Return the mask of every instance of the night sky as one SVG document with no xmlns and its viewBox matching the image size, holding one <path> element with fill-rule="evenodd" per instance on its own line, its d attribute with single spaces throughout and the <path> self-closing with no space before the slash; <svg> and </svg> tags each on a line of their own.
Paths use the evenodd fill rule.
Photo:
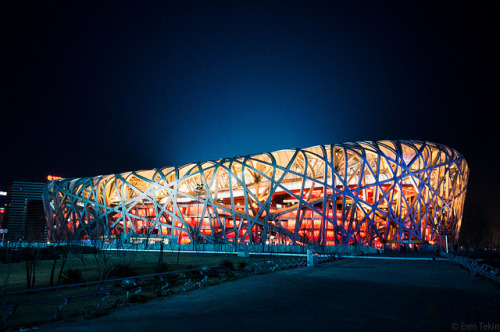
<svg viewBox="0 0 500 332">
<path fill-rule="evenodd" d="M 498 121 L 493 116 L 499 109 L 499 1 L 452 1 L 448 2 L 400 1 L 20 1 L 3 0 L 1 4 L 1 127 L 0 191 L 10 179 L 33 178 L 44 179 L 49 173 L 65 177 L 82 177 L 167 166 L 284 149 L 362 140 L 415 139 L 441 143 L 460 151 L 468 161 L 471 171 L 466 206 L 467 223 L 498 216 L 498 144 Z"/>
</svg>

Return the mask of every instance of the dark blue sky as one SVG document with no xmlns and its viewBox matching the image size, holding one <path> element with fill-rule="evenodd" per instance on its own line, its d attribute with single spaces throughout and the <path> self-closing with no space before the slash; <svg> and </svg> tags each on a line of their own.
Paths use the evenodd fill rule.
<svg viewBox="0 0 500 332">
<path fill-rule="evenodd" d="M 421 139 L 445 144 L 463 153 L 471 166 L 471 180 L 468 198 L 476 204 L 486 197 L 500 198 L 492 185 L 499 185 L 492 168 L 498 163 L 497 121 L 492 118 L 499 108 L 498 60 L 499 2 L 342 1 L 21 1 L 6 0 L 1 3 L 2 46 L 1 59 L 2 158 L 0 164 L 0 190 L 10 178 L 44 178 L 48 173 L 69 177 L 81 177 L 174 165 L 288 148 L 366 140 L 395 139 Z"/>
</svg>

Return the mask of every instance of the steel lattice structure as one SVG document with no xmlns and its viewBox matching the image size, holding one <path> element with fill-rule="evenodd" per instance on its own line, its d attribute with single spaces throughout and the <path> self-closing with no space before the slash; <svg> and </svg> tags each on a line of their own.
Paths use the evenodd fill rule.
<svg viewBox="0 0 500 332">
<path fill-rule="evenodd" d="M 435 243 L 443 231 L 456 241 L 460 228 L 469 172 L 467 162 L 460 153 L 443 145 L 421 141 L 368 141 L 288 150 L 188 164 L 183 166 L 132 172 L 88 178 L 63 179 L 49 182 L 44 189 L 43 197 L 50 239 L 77 238 L 126 238 L 136 234 L 175 237 L 179 243 L 235 243 L 316 244 L 326 245 L 347 244 L 373 245 L 407 243 Z"/>
</svg>

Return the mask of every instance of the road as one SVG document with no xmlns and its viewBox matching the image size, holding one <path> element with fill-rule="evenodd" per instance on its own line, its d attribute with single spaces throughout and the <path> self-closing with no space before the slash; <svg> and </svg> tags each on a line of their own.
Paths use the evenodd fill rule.
<svg viewBox="0 0 500 332">
<path fill-rule="evenodd" d="M 489 330 L 500 331 L 500 288 L 489 281 L 472 275 L 466 270 L 447 261 L 426 261 L 345 259 L 312 267 L 306 267 L 253 276 L 177 295 L 127 307 L 103 317 L 91 320 L 77 319 L 70 321 L 52 323 L 39 327 L 39 331 L 93 331 L 229 331 L 300 331 L 304 330 L 319 331 L 438 331 Z"/>
</svg>

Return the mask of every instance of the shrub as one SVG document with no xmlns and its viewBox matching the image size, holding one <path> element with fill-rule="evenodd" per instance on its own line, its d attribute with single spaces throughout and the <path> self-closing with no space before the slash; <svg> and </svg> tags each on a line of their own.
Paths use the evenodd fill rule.
<svg viewBox="0 0 500 332">
<path fill-rule="evenodd" d="M 232 271 L 233 270 L 234 270 L 233 264 L 229 259 L 226 259 L 222 262 L 222 266 L 227 269 Z"/>
<path fill-rule="evenodd" d="M 169 269 L 169 264 L 164 262 L 163 262 L 159 264 L 158 263 L 154 270 L 154 274 L 155 273 L 167 272 Z"/>
<path fill-rule="evenodd" d="M 146 303 L 148 299 L 145 295 L 139 294 L 132 294 L 129 300 L 130 303 Z"/>
<path fill-rule="evenodd" d="M 181 276 L 180 278 L 179 274 L 173 274 L 171 273 L 166 275 L 166 279 L 169 283 L 171 285 L 175 285 L 180 283 Z"/>
<path fill-rule="evenodd" d="M 69 268 L 63 271 L 62 278 L 63 283 L 68 284 L 80 283 L 84 281 L 83 275 L 81 269 L 77 268 Z"/>
<path fill-rule="evenodd" d="M 135 276 L 138 274 L 137 270 L 129 264 L 118 263 L 116 264 L 110 268 L 108 275 L 109 278 L 111 278 L 115 279 L 128 277 Z"/>
</svg>

